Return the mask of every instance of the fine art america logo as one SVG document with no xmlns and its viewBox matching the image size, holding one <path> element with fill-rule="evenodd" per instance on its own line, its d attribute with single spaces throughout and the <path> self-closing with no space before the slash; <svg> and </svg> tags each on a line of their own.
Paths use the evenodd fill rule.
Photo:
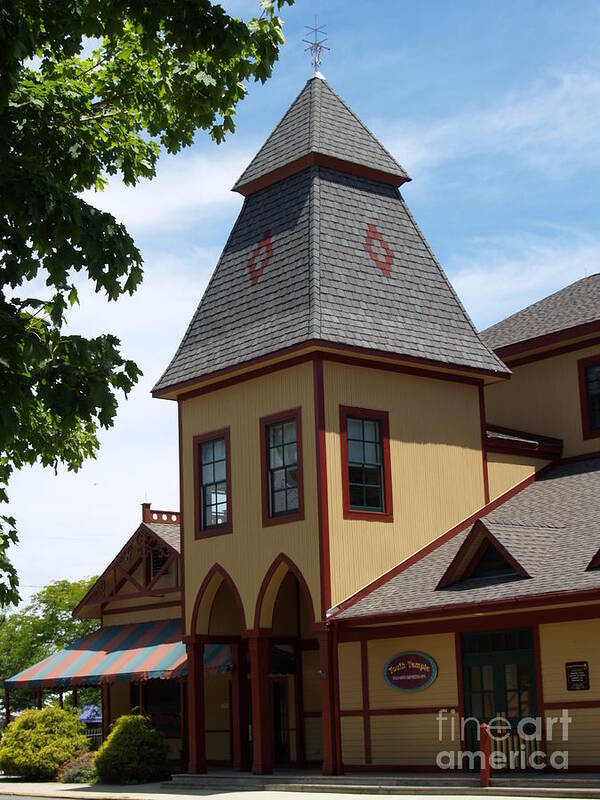
<svg viewBox="0 0 600 800">
<path fill-rule="evenodd" d="M 494 770 L 508 769 L 515 770 L 534 769 L 541 770 L 549 766 L 554 769 L 568 769 L 568 749 L 559 749 L 569 741 L 569 725 L 573 721 L 566 708 L 556 717 L 524 717 L 514 724 L 501 715 L 487 721 L 487 735 L 478 719 L 472 717 L 460 718 L 454 709 L 441 708 L 437 714 L 438 740 L 447 746 L 450 742 L 458 744 L 456 749 L 439 750 L 435 763 L 439 768 L 449 770 L 486 768 L 486 751 L 481 738 L 486 735 L 490 736 L 489 767 Z M 540 744 L 545 740 L 548 752 L 540 749 Z M 466 749 L 462 749 L 462 743 L 467 743 Z M 469 749 L 470 741 L 475 744 Z"/>
</svg>

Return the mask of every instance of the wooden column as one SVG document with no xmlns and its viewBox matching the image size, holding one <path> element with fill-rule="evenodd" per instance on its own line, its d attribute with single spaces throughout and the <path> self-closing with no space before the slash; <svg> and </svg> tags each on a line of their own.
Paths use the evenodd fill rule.
<svg viewBox="0 0 600 800">
<path fill-rule="evenodd" d="M 5 687 L 5 695 L 4 699 L 5 711 L 5 727 L 9 725 L 11 720 L 10 703 L 10 694 L 9 690 Z"/>
<path fill-rule="evenodd" d="M 300 637 L 295 644 L 294 648 L 296 667 L 296 673 L 294 677 L 295 722 L 296 740 L 296 765 L 299 769 L 306 767 L 305 744 L 304 717 L 303 667 L 303 654 Z"/>
<path fill-rule="evenodd" d="M 333 648 L 332 633 L 329 628 L 318 632 L 320 659 L 320 668 L 322 711 L 323 745 L 323 775 L 330 775 L 336 774 L 336 741 L 335 732 L 336 728 L 334 694 Z"/>
<path fill-rule="evenodd" d="M 262 634 L 254 634 L 248 640 L 250 663 L 252 702 L 253 756 L 252 773 L 257 774 L 271 774 L 273 770 L 273 757 L 271 737 L 271 701 L 269 687 L 269 637 Z"/>
<path fill-rule="evenodd" d="M 38 688 L 37 693 L 37 707 L 39 711 L 42 707 L 42 690 Z"/>
<path fill-rule="evenodd" d="M 110 732 L 111 714 L 111 704 L 110 685 L 106 684 L 103 686 L 102 697 L 102 713 L 103 735 L 103 739 L 107 738 Z"/>
<path fill-rule="evenodd" d="M 64 708 L 64 702 L 63 691 L 59 692 L 59 705 L 61 709 Z"/>
<path fill-rule="evenodd" d="M 249 768 L 249 716 L 247 658 L 247 643 L 244 641 L 230 645 L 232 672 L 231 682 L 232 690 L 232 766 L 234 771 L 243 771 Z"/>
<path fill-rule="evenodd" d="M 140 711 L 141 714 L 143 714 L 144 710 L 143 682 L 142 684 L 141 680 L 138 685 L 138 704 Z"/>
<path fill-rule="evenodd" d="M 206 757 L 205 727 L 204 690 L 204 643 L 201 638 L 186 642 L 188 671 L 187 703 L 188 711 L 188 738 L 189 754 L 188 771 L 192 774 L 203 773 L 207 772 Z"/>
<path fill-rule="evenodd" d="M 340 684 L 339 677 L 339 628 L 335 623 L 332 627 L 333 640 L 332 665 L 332 671 L 334 684 L 333 688 L 334 696 L 334 721 L 335 741 L 336 745 L 335 750 L 335 762 L 336 774 L 344 774 L 342 751 L 341 722 Z"/>
<path fill-rule="evenodd" d="M 77 708 L 78 706 L 78 690 L 75 686 L 72 690 L 72 704 L 73 708 Z"/>
</svg>

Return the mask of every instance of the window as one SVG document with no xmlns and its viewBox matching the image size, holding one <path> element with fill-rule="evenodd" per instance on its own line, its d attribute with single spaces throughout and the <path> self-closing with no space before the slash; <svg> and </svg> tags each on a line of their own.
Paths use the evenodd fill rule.
<svg viewBox="0 0 600 800">
<path fill-rule="evenodd" d="M 151 579 L 155 578 L 161 571 L 169 559 L 169 555 L 166 551 L 162 551 L 156 548 L 151 550 L 150 557 L 150 575 Z M 164 571 L 163 575 L 170 575 L 172 572 L 173 563 L 171 563 L 168 568 Z"/>
<path fill-rule="evenodd" d="M 380 421 L 348 417 L 347 422 L 347 438 L 350 508 L 356 510 L 383 511 L 383 478 L 381 432 L 381 426 Z"/>
<path fill-rule="evenodd" d="M 493 545 L 488 544 L 476 565 L 468 577 L 471 579 L 487 579 L 514 578 L 519 577 L 515 569 L 499 551 Z"/>
<path fill-rule="evenodd" d="M 344 518 L 376 519 L 382 521 L 393 521 L 392 508 L 391 475 L 389 438 L 389 422 L 387 412 L 340 407 L 340 424 L 342 455 Z"/>
<path fill-rule="evenodd" d="M 211 434 L 195 437 L 196 538 L 232 532 L 229 428 Z"/>
<path fill-rule="evenodd" d="M 580 398 L 581 406 L 583 439 L 600 437 L 600 356 L 594 356 L 590 358 L 582 359 L 578 362 L 579 372 Z"/>
<path fill-rule="evenodd" d="M 262 491 L 263 525 L 277 524 L 304 519 L 303 495 L 301 412 L 299 408 L 260 419 L 260 424 L 262 467 Z"/>
</svg>

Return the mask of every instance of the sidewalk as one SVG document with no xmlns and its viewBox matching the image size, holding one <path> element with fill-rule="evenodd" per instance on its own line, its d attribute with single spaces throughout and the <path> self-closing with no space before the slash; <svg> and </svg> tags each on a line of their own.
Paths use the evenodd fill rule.
<svg viewBox="0 0 600 800">
<path fill-rule="evenodd" d="M 213 786 L 193 789 L 179 788 L 175 790 L 156 783 L 121 787 L 83 784 L 31 783 L 0 778 L 0 800 L 13 797 L 79 800 L 180 800 L 194 796 L 206 797 L 218 794 L 220 800 L 307 800 L 311 797 L 323 800 L 323 788 L 308 786 L 306 791 L 264 790 L 250 790 L 233 791 Z M 381 787 L 364 787 L 360 794 L 365 797 L 375 797 L 381 794 L 396 794 L 426 800 L 434 800 L 443 795 L 458 798 L 467 795 L 475 800 L 489 800 L 509 796 L 516 800 L 521 800 L 538 795 L 525 790 L 520 794 L 500 789 L 486 791 L 472 788 L 446 787 L 434 790 L 430 787 Z M 598 793 L 591 795 L 584 789 L 574 788 L 567 795 L 563 790 L 543 792 L 542 797 L 568 797 L 577 800 L 588 797 L 599 797 Z M 327 792 L 329 800 L 356 800 L 357 786 L 347 792 L 332 792 L 330 786 Z"/>
</svg>

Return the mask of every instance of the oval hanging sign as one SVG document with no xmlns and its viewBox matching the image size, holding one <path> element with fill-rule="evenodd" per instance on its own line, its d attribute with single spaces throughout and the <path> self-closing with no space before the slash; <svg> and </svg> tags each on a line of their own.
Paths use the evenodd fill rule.
<svg viewBox="0 0 600 800">
<path fill-rule="evenodd" d="M 438 671 L 436 662 L 431 656 L 421 652 L 411 651 L 398 654 L 388 661 L 384 669 L 384 677 L 386 681 L 392 688 L 402 691 L 414 691 L 421 690 L 429 686 L 435 681 Z"/>
</svg>

